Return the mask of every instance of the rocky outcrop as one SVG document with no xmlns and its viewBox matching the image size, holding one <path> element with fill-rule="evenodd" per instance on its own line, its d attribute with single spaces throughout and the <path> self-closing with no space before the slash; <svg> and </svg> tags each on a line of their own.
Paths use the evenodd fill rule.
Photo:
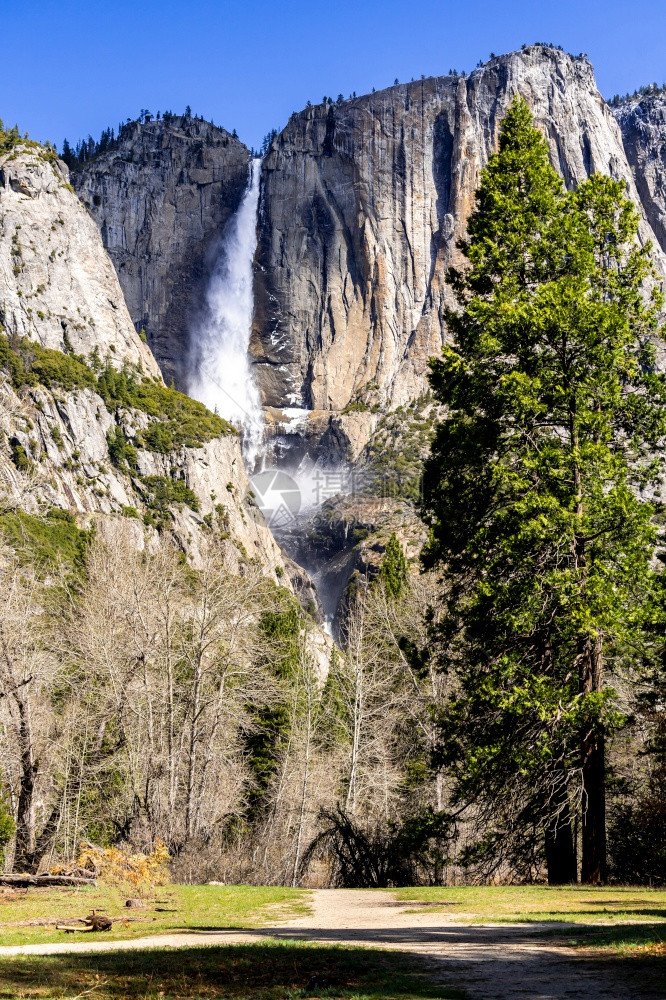
<svg viewBox="0 0 666 1000">
<path fill-rule="evenodd" d="M 0 158 L 0 281 L 2 285 L 0 347 L 0 490 L 1 502 L 33 514 L 53 507 L 72 513 L 80 524 L 122 522 L 140 547 L 168 536 L 196 567 L 209 537 L 221 539 L 231 573 L 251 562 L 287 586 L 293 574 L 301 590 L 303 577 L 282 554 L 254 500 L 242 459 L 239 440 L 232 428 L 195 403 L 164 387 L 155 359 L 133 328 L 113 266 L 105 251 L 97 227 L 69 185 L 67 169 L 49 150 L 23 140 Z M 105 360 L 116 370 L 132 365 L 136 406 L 122 386 L 113 387 L 101 367 Z M 180 433 L 185 418 L 190 420 L 191 433 Z M 32 341 L 52 350 L 40 353 Z"/>
<path fill-rule="evenodd" d="M 184 388 L 189 344 L 188 324 L 200 305 L 214 254 L 226 222 L 238 207 L 248 179 L 250 152 L 243 144 L 223 129 L 192 117 L 172 117 L 166 121 L 137 122 L 125 127 L 118 145 L 72 174 L 72 183 L 100 229 L 105 246 L 115 266 L 135 328 L 142 329 L 167 381 L 174 378 L 177 385 Z"/>
<path fill-rule="evenodd" d="M 0 157 L 0 322 L 8 336 L 32 338 L 46 347 L 89 355 L 95 347 L 103 358 L 107 354 L 118 367 L 125 361 L 142 365 L 145 374 L 159 376 L 159 369 L 151 353 L 138 336 L 131 321 L 115 271 L 105 251 L 97 228 L 70 186 L 67 168 L 53 153 L 34 143 L 22 143 Z"/>
<path fill-rule="evenodd" d="M 55 507 L 73 513 L 82 525 L 122 519 L 140 547 L 157 543 L 158 537 L 169 538 L 186 554 L 191 565 L 197 566 L 209 538 L 220 538 L 229 570 L 235 574 L 252 561 L 277 580 L 289 581 L 285 559 L 254 502 L 235 434 L 216 437 L 196 448 L 181 448 L 164 454 L 138 448 L 134 467 L 119 463 L 109 446 L 109 438 L 119 427 L 130 442 L 148 422 L 146 415 L 132 410 L 109 411 L 102 398 L 90 389 L 70 391 L 32 387 L 16 392 L 6 378 L 0 380 L 0 484 L 4 504 L 8 502 L 32 514 Z M 159 495 L 175 486 L 179 488 L 172 497 Z"/>
<path fill-rule="evenodd" d="M 631 167 L 644 211 L 662 250 L 666 251 L 666 93 L 662 92 L 628 99 L 613 110 L 622 132 L 626 154 Z"/>
<path fill-rule="evenodd" d="M 327 500 L 317 512 L 301 525 L 298 552 L 299 559 L 309 570 L 316 582 L 325 615 L 335 633 L 339 635 L 345 619 L 346 601 L 355 580 L 370 581 L 377 576 L 391 534 L 396 534 L 409 561 L 418 569 L 418 556 L 427 534 L 424 524 L 417 516 L 412 503 L 398 498 L 358 496 L 337 496 Z"/>
<path fill-rule="evenodd" d="M 446 268 L 456 260 L 455 244 L 472 206 L 480 170 L 494 148 L 501 119 L 516 92 L 525 96 L 548 140 L 552 161 L 570 187 L 594 170 L 625 179 L 636 202 L 640 202 L 615 118 L 598 92 L 590 62 L 548 47 L 535 46 L 492 60 L 468 76 L 425 79 L 333 105 L 320 104 L 293 115 L 263 161 L 256 277 L 256 300 L 252 350 L 264 400 L 270 407 L 299 407 L 315 412 L 317 426 L 322 427 L 321 413 L 357 413 L 352 445 L 356 455 L 373 430 L 373 415 L 418 397 L 423 392 L 428 358 L 437 353 L 446 334 L 441 318 L 447 299 Z M 653 235 L 645 218 L 640 232 L 645 240 Z"/>
</svg>

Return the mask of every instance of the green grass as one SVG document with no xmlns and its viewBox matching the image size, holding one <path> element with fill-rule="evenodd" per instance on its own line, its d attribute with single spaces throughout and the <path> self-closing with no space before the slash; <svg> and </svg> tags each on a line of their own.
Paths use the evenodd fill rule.
<svg viewBox="0 0 666 1000">
<path fill-rule="evenodd" d="M 109 932 L 104 932 L 102 940 L 121 940 L 191 928 L 206 929 L 259 927 L 278 918 L 286 918 L 308 912 L 308 894 L 301 890 L 278 887 L 241 887 L 175 885 L 155 889 L 145 896 L 146 908 L 125 908 L 125 900 L 134 893 L 128 888 L 105 888 L 88 886 L 64 889 L 33 889 L 0 894 L 0 945 L 12 945 L 79 940 L 82 935 L 70 935 L 54 929 L 57 923 L 71 923 L 95 909 L 118 921 Z"/>
<path fill-rule="evenodd" d="M 573 932 L 571 928 L 548 932 L 566 940 L 562 942 L 575 947 L 602 949 L 621 955 L 642 953 L 662 955 L 666 961 L 666 923 L 654 924 L 617 924 L 609 926 L 582 926 Z"/>
<path fill-rule="evenodd" d="M 656 995 L 666 994 L 666 923 L 640 925 L 618 924 L 611 926 L 582 926 L 573 932 L 571 928 L 566 930 L 551 931 L 549 935 L 558 937 L 559 943 L 580 949 L 587 959 L 597 957 L 614 962 L 613 968 L 621 970 L 624 975 L 632 979 L 638 996 L 638 988 L 647 994 L 651 989 Z"/>
<path fill-rule="evenodd" d="M 458 922 L 533 922 L 606 923 L 612 921 L 666 921 L 666 890 L 655 890 L 639 887 L 606 887 L 489 886 L 477 887 L 432 887 L 397 889 L 396 896 L 403 901 L 411 901 L 439 909 Z"/>
<path fill-rule="evenodd" d="M 436 998 L 459 1000 L 466 995 L 461 991 L 433 984 L 420 964 L 413 958 L 389 952 L 347 947 L 325 947 L 294 942 L 282 943 L 268 941 L 262 944 L 111 954 L 53 956 L 37 958 L 30 956 L 0 960 L 0 998 L 26 998 L 42 1000 L 88 996 L 97 1000 L 141 1000 L 188 998 L 194 1000 L 214 998 L 251 998 L 255 1000 L 294 1000 L 306 996 L 312 999 L 337 997 L 352 1000 L 429 1000 Z"/>
</svg>

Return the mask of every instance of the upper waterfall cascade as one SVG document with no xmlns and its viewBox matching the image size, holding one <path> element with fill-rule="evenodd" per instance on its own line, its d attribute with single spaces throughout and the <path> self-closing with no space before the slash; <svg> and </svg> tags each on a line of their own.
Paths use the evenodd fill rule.
<svg viewBox="0 0 666 1000">
<path fill-rule="evenodd" d="M 244 457 L 250 470 L 255 464 L 263 441 L 263 417 L 259 391 L 253 376 L 249 354 L 249 344 L 253 311 L 253 263 L 257 240 L 256 224 L 260 182 L 260 158 L 254 158 L 251 165 L 249 183 L 237 212 L 228 225 L 206 293 L 204 313 L 192 335 L 196 353 L 188 393 L 236 425 L 242 432 Z"/>
</svg>

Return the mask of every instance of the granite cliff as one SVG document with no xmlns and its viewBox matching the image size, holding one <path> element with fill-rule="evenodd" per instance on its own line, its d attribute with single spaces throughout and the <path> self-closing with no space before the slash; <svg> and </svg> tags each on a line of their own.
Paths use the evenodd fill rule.
<svg viewBox="0 0 666 1000">
<path fill-rule="evenodd" d="M 452 302 L 445 278 L 448 266 L 457 262 L 456 241 L 464 231 L 481 170 L 495 146 L 500 123 L 514 94 L 525 97 L 548 140 L 552 161 L 569 188 L 596 170 L 624 180 L 641 214 L 640 239 L 653 242 L 657 270 L 666 275 L 666 188 L 663 181 L 666 126 L 666 98 L 659 94 L 627 101 L 613 111 L 599 94 L 590 62 L 549 46 L 537 45 L 492 59 L 469 74 L 421 79 L 357 98 L 309 106 L 295 115 L 273 140 L 262 163 L 254 285 L 254 311 L 250 350 L 263 403 L 268 436 L 275 439 L 275 460 L 295 467 L 304 454 L 353 463 L 365 496 L 339 522 L 380 523 L 371 494 L 410 504 L 403 482 L 416 483 L 423 442 L 413 437 L 428 435 L 427 363 L 446 337 L 442 310 Z M 117 269 L 136 327 L 145 326 L 163 371 L 182 380 L 182 359 L 192 356 L 186 332 L 228 218 L 238 204 L 247 181 L 249 152 L 222 131 L 199 121 L 179 119 L 174 123 L 135 124 L 116 147 L 88 164 L 74 178 L 75 187 L 94 216 Z M 308 546 L 292 541 L 291 551 L 338 586 L 350 565 L 366 558 L 347 540 L 338 553 L 334 541 L 346 533 L 333 530 L 331 545 Z"/>
<path fill-rule="evenodd" d="M 553 162 L 569 187 L 595 170 L 626 180 L 632 197 L 640 206 L 643 191 L 650 193 L 651 203 L 643 212 L 642 239 L 653 238 L 650 221 L 657 225 L 662 198 L 658 169 L 635 184 L 616 119 L 598 92 L 591 65 L 584 56 L 574 58 L 555 48 L 536 46 L 493 59 L 468 75 L 424 79 L 336 104 L 320 104 L 293 115 L 264 158 L 256 274 L 255 311 L 252 350 L 264 401 L 272 407 L 300 407 L 307 411 L 306 422 L 315 421 L 328 448 L 333 443 L 354 460 L 374 430 L 378 414 L 417 397 L 423 390 L 428 358 L 437 353 L 445 336 L 441 309 L 449 301 L 445 278 L 446 268 L 457 259 L 455 245 L 472 206 L 479 173 L 493 149 L 501 119 L 516 92 L 525 96 L 548 140 Z M 655 249 L 660 269 L 664 271 L 663 254 Z"/>
<path fill-rule="evenodd" d="M 15 337 L 28 336 L 47 348 L 88 354 L 95 344 L 102 355 L 111 352 L 117 364 L 127 361 L 133 364 L 141 364 L 146 374 L 159 376 L 159 369 L 151 353 L 138 337 L 131 321 L 115 271 L 102 245 L 97 228 L 72 189 L 67 169 L 52 153 L 37 145 L 24 143 L 0 155 L 0 323 L 8 335 Z"/>
<path fill-rule="evenodd" d="M 179 116 L 145 123 L 135 122 L 123 129 L 122 138 L 114 149 L 86 164 L 84 169 L 72 171 L 72 184 L 97 223 L 106 248 L 114 264 L 135 328 L 143 331 L 167 381 L 174 379 L 178 388 L 184 388 L 188 354 L 188 322 L 200 305 L 212 257 L 227 220 L 237 209 L 248 180 L 250 150 L 225 130 L 199 119 Z"/>
<path fill-rule="evenodd" d="M 666 94 L 662 92 L 626 99 L 614 111 L 622 133 L 626 155 L 633 172 L 636 185 L 643 209 L 662 250 L 666 251 Z"/>
<path fill-rule="evenodd" d="M 585 56 L 573 57 L 553 47 L 538 45 L 491 59 L 468 75 L 426 78 L 353 99 L 310 106 L 293 116 L 263 158 L 255 276 L 255 305 L 251 350 L 271 433 L 293 448 L 357 461 L 384 413 L 423 394 L 428 358 L 438 351 L 445 336 L 441 310 L 449 302 L 445 276 L 473 202 L 479 172 L 493 150 L 502 116 L 516 92 L 525 96 L 550 144 L 552 160 L 569 187 L 595 170 L 625 179 L 643 217 L 640 236 L 666 244 L 666 205 L 662 178 L 664 98 L 635 102 L 618 113 L 619 124 L 598 91 L 592 67 Z M 196 314 L 214 250 L 247 182 L 249 150 L 223 130 L 192 118 L 133 124 L 115 149 L 98 157 L 73 176 L 73 184 L 95 218 L 116 268 L 136 327 L 144 327 L 163 372 L 181 384 L 188 351 L 187 320 Z M 664 253 L 654 241 L 657 266 L 666 274 Z"/>
</svg>

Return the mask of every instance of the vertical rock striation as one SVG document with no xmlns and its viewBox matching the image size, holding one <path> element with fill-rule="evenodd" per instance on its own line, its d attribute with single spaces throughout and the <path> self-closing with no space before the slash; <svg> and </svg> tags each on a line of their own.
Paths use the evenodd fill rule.
<svg viewBox="0 0 666 1000">
<path fill-rule="evenodd" d="M 126 128 L 117 147 L 86 164 L 81 170 L 72 173 L 72 184 L 98 224 L 105 246 L 115 266 L 135 328 L 146 331 L 148 342 L 167 380 L 174 378 L 179 387 L 184 387 L 188 352 L 188 322 L 202 300 L 211 259 L 228 218 L 236 211 L 248 181 L 250 150 L 225 130 L 191 117 L 173 117 L 167 121 L 137 122 Z"/>
<path fill-rule="evenodd" d="M 626 154 L 634 175 L 636 185 L 644 211 L 662 250 L 666 251 L 666 95 L 664 92 L 626 100 L 614 112 L 622 132 Z"/>
<path fill-rule="evenodd" d="M 455 245 L 472 208 L 479 172 L 494 148 L 500 123 L 514 94 L 525 96 L 548 140 L 552 160 L 569 187 L 596 170 L 627 180 L 632 197 L 639 201 L 617 123 L 597 90 L 591 63 L 552 48 L 536 46 L 492 60 L 467 76 L 423 79 L 335 105 L 317 105 L 294 114 L 264 159 L 256 276 L 256 300 L 252 347 L 265 403 L 272 407 L 298 406 L 317 411 L 366 413 L 365 437 L 372 432 L 372 413 L 407 402 L 424 390 L 428 358 L 439 350 L 444 336 L 442 311 L 449 301 L 445 278 L 446 268 L 457 259 Z M 641 232 L 645 240 L 653 234 L 644 219 Z"/>
</svg>

